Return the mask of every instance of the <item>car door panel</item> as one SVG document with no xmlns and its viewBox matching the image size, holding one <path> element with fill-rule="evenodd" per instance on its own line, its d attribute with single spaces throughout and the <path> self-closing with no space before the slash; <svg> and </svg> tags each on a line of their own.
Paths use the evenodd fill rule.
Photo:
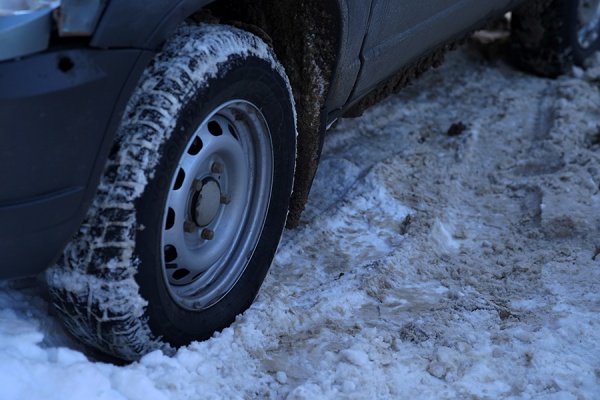
<svg viewBox="0 0 600 400">
<path fill-rule="evenodd" d="M 496 14 L 511 2 L 507 0 L 461 0 L 431 1 L 425 6 L 423 0 L 373 0 L 369 29 L 366 35 L 361 56 L 363 64 L 352 97 L 357 98 L 374 88 L 377 84 L 420 56 L 436 47 L 441 43 L 468 32 L 476 23 L 485 20 L 485 16 Z"/>
</svg>

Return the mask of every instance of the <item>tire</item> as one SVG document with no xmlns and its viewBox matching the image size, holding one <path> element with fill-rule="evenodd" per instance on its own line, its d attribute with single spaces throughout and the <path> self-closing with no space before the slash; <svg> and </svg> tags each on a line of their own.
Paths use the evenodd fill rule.
<svg viewBox="0 0 600 400">
<path fill-rule="evenodd" d="M 516 65 L 523 69 L 543 76 L 554 77 L 569 71 L 573 64 L 582 66 L 585 60 L 596 51 L 600 50 L 600 0 L 534 0 L 512 12 L 511 27 L 512 47 L 513 59 Z"/>
<path fill-rule="evenodd" d="M 125 360 L 136 360 L 150 351 L 160 349 L 170 354 L 176 347 L 207 338 L 231 324 L 236 316 L 248 308 L 257 294 L 272 260 L 285 223 L 294 175 L 296 127 L 292 93 L 286 74 L 269 47 L 257 37 L 235 28 L 215 25 L 181 26 L 147 68 L 126 110 L 95 199 L 83 224 L 56 265 L 47 270 L 47 278 L 53 304 L 70 332 L 87 344 L 103 352 Z"/>
</svg>

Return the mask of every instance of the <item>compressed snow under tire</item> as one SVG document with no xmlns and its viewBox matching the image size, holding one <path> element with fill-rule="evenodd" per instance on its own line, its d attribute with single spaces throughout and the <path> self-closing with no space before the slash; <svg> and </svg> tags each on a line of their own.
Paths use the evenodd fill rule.
<svg viewBox="0 0 600 400">
<path fill-rule="evenodd" d="M 512 52 L 513 61 L 518 67 L 542 76 L 553 77 L 569 72 L 573 64 L 581 66 L 587 58 L 600 48 L 600 31 L 595 39 L 587 47 L 583 47 L 579 42 L 578 37 L 579 26 L 578 9 L 580 0 L 533 0 L 512 12 L 511 24 Z"/>
<path fill-rule="evenodd" d="M 216 25 L 186 25 L 181 26 L 147 68 L 126 110 L 96 196 L 84 222 L 56 264 L 47 270 L 47 280 L 54 306 L 69 331 L 85 343 L 105 353 L 127 360 L 134 360 L 158 348 L 170 354 L 174 347 L 210 337 L 214 331 L 223 329 L 251 304 L 258 291 L 274 255 L 285 221 L 294 175 L 296 124 L 292 92 L 283 67 L 277 62 L 271 49 L 259 38 L 239 29 Z M 259 242 L 235 286 L 216 304 L 201 310 L 184 309 L 171 299 L 162 275 L 160 233 L 164 218 L 165 196 L 159 188 L 173 175 L 179 156 L 173 153 L 184 147 L 198 125 L 211 111 L 227 101 L 240 98 L 240 88 L 245 89 L 248 101 L 257 106 L 265 116 L 273 143 L 274 168 L 271 198 Z M 258 94 L 253 95 L 252 80 L 256 80 Z M 248 69 L 252 76 L 243 78 Z M 165 165 L 173 170 L 164 171 Z"/>
</svg>

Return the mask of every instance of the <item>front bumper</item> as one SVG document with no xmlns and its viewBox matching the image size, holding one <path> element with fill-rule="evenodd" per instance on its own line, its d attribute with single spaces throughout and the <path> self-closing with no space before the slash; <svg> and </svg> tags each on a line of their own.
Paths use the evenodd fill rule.
<svg viewBox="0 0 600 400">
<path fill-rule="evenodd" d="M 80 48 L 49 51 L 19 60 L 0 63 L 0 279 L 18 277 L 38 273 L 56 258 L 81 222 L 95 191 L 116 129 L 126 103 L 151 53 L 138 50 L 97 50 Z"/>
</svg>

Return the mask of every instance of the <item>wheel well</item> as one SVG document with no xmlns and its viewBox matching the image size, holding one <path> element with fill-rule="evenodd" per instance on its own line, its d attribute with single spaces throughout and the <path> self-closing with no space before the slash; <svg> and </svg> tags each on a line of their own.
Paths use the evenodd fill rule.
<svg viewBox="0 0 600 400">
<path fill-rule="evenodd" d="M 288 229 L 298 226 L 317 167 L 320 156 L 325 125 L 325 120 L 322 112 L 339 50 L 340 37 L 340 9 L 338 0 L 307 0 L 302 2 L 289 0 L 218 0 L 203 10 L 200 17 L 205 19 L 207 13 L 221 23 L 234 25 L 258 35 L 271 45 L 285 69 L 293 89 L 297 115 L 298 145 L 295 180 L 287 224 Z"/>
</svg>

